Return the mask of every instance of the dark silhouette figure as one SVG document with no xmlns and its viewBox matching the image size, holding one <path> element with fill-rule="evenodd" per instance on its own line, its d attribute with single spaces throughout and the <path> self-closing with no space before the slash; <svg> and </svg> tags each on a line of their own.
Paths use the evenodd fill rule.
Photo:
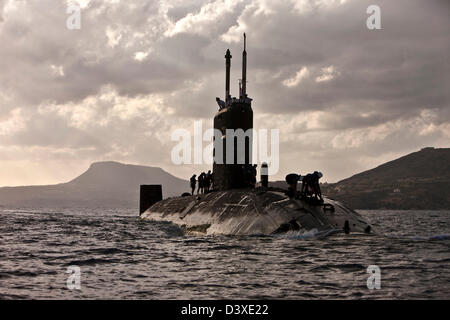
<svg viewBox="0 0 450 320">
<path fill-rule="evenodd" d="M 287 193 L 290 198 L 293 198 L 297 196 L 297 184 L 301 177 L 300 175 L 293 173 L 286 175 L 285 179 L 288 185 L 288 193 Z"/>
<path fill-rule="evenodd" d="M 205 176 L 205 191 L 206 193 L 209 192 L 211 186 L 212 180 L 212 174 L 210 169 L 207 174 Z"/>
<path fill-rule="evenodd" d="M 190 179 L 190 184 L 192 191 L 191 190 L 191 195 L 193 195 L 196 187 L 196 175 L 194 174 Z"/>
<path fill-rule="evenodd" d="M 219 110 L 221 110 L 226 107 L 226 103 L 218 97 L 217 96 L 216 101 L 219 106 Z"/>
<path fill-rule="evenodd" d="M 211 172 L 210 175 L 210 189 L 213 190 L 215 186 L 214 185 L 214 172 Z"/>
<path fill-rule="evenodd" d="M 307 174 L 307 175 L 303 177 L 302 184 L 301 194 L 303 198 L 307 199 L 308 198 L 313 198 L 317 200 L 318 201 L 323 202 L 323 200 L 319 182 L 319 179 L 323 176 L 321 172 L 315 171 L 315 172 L 311 174 Z"/>
<path fill-rule="evenodd" d="M 203 172 L 199 175 L 198 180 L 198 185 L 197 194 L 203 194 L 204 192 L 205 184 L 205 180 L 206 176 L 205 172 Z"/>
<path fill-rule="evenodd" d="M 306 198 L 310 195 L 309 193 L 309 189 L 308 184 L 309 186 L 309 182 L 311 179 L 311 175 L 313 174 L 307 174 L 303 177 L 302 182 L 301 194 L 302 198 Z"/>
<path fill-rule="evenodd" d="M 312 196 L 321 201 L 322 203 L 323 201 L 323 200 L 319 182 L 319 179 L 323 176 L 321 172 L 319 172 L 315 171 L 313 174 L 313 179 L 311 182 Z"/>
</svg>

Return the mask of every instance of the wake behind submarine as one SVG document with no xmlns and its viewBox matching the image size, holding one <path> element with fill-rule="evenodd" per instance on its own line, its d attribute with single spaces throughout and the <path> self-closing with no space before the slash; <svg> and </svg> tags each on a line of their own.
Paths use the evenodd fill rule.
<svg viewBox="0 0 450 320">
<path fill-rule="evenodd" d="M 202 195 L 186 195 L 162 200 L 161 185 L 141 186 L 141 219 L 147 220 L 171 222 L 179 226 L 189 234 L 224 235 L 267 235 L 291 232 L 305 232 L 313 230 L 327 234 L 338 232 L 353 233 L 369 233 L 373 232 L 371 227 L 358 213 L 339 202 L 325 197 L 319 202 L 292 195 L 282 188 L 269 187 L 267 175 L 261 175 L 261 184 L 250 188 L 243 172 L 252 165 L 251 149 L 252 137 L 250 136 L 245 143 L 245 164 L 226 163 L 226 129 L 241 129 L 245 131 L 253 128 L 253 111 L 251 106 L 252 100 L 246 93 L 246 75 L 247 63 L 246 40 L 244 33 L 244 44 L 241 86 L 239 99 L 230 96 L 230 81 L 231 55 L 228 49 L 225 56 L 226 61 L 225 102 L 217 98 L 220 110 L 214 115 L 214 128 L 222 131 L 222 143 L 218 144 L 214 139 L 214 155 L 220 146 L 223 150 L 223 164 L 213 162 L 213 189 Z M 234 159 L 237 159 L 237 148 L 234 147 Z"/>
</svg>

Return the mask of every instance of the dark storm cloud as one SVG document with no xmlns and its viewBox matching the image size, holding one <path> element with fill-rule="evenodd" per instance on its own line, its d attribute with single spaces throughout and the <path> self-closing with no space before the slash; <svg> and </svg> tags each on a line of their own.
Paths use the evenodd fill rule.
<svg viewBox="0 0 450 320">
<path fill-rule="evenodd" d="M 290 77 L 304 65 L 318 72 L 322 67 L 333 66 L 340 73 L 333 81 L 317 83 L 312 76 L 294 88 L 284 88 L 277 80 L 266 81 L 262 87 L 253 89 L 259 93 L 259 89 L 272 94 L 260 97 L 260 106 L 269 113 L 274 110 L 273 106 L 277 104 L 276 111 L 287 112 L 297 112 L 301 110 L 320 110 L 343 104 L 355 111 L 375 108 L 381 113 L 388 113 L 396 116 L 429 107 L 442 109 L 448 107 L 448 58 L 449 42 L 447 34 L 449 25 L 447 5 L 431 2 L 425 8 L 419 4 L 408 1 L 388 1 L 380 2 L 382 17 L 382 30 L 372 31 L 365 28 L 365 10 L 369 3 L 364 1 L 347 3 L 337 10 L 327 10 L 322 14 L 312 14 L 299 17 L 297 14 L 285 8 L 285 13 L 270 18 L 270 25 L 261 24 L 257 29 L 259 34 L 270 35 L 259 41 L 252 67 L 270 70 L 281 70 L 284 77 Z"/>
</svg>

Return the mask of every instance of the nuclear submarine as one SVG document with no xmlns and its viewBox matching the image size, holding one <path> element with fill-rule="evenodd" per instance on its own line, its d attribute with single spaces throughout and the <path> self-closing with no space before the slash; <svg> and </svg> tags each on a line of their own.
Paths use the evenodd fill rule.
<svg viewBox="0 0 450 320">
<path fill-rule="evenodd" d="M 140 219 L 171 222 L 182 228 L 187 234 L 200 235 L 269 235 L 289 233 L 301 234 L 312 231 L 317 234 L 352 233 L 361 234 L 374 233 L 373 228 L 365 221 L 361 215 L 338 201 L 323 197 L 323 202 L 312 201 L 307 198 L 293 196 L 283 189 L 269 186 L 267 173 L 261 174 L 261 182 L 253 187 L 249 187 L 242 170 L 252 165 L 252 136 L 248 137 L 245 142 L 245 159 L 239 165 L 236 147 L 231 157 L 234 161 L 227 161 L 226 149 L 227 129 L 241 129 L 245 131 L 253 128 L 253 120 L 252 99 L 248 97 L 246 90 L 247 78 L 247 64 L 246 37 L 244 33 L 244 47 L 242 59 L 242 78 L 240 82 L 240 96 L 232 98 L 230 94 L 230 84 L 231 54 L 228 48 L 225 56 L 226 62 L 225 101 L 218 99 L 219 109 L 214 118 L 214 128 L 222 132 L 221 144 L 216 138 L 213 143 L 215 157 L 219 149 L 223 149 L 219 159 L 214 158 L 213 167 L 213 189 L 205 194 L 196 195 L 184 194 L 182 196 L 162 199 L 161 185 L 141 186 L 141 198 Z"/>
</svg>

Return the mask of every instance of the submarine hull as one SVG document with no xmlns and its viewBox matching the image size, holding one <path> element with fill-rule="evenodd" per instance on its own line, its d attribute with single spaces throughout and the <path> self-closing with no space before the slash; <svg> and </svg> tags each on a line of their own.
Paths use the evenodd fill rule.
<svg viewBox="0 0 450 320">
<path fill-rule="evenodd" d="M 367 233 L 369 226 L 358 213 L 331 199 L 324 198 L 324 204 L 311 203 L 311 201 L 289 198 L 283 190 L 260 188 L 255 189 L 239 189 L 223 191 L 214 191 L 203 195 L 171 198 L 160 201 L 153 205 L 141 215 L 141 219 L 148 220 L 172 222 L 183 228 L 187 233 L 196 234 L 219 235 L 267 235 L 295 231 L 307 231 L 315 229 L 319 231 L 329 230 L 342 231 L 347 220 L 350 227 L 350 232 Z"/>
</svg>

